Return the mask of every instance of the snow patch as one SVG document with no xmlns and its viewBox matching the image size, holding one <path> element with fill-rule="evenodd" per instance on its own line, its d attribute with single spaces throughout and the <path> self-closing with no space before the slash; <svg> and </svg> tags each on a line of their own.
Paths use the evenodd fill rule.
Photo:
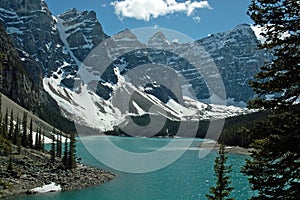
<svg viewBox="0 0 300 200">
<path fill-rule="evenodd" d="M 62 189 L 60 185 L 57 185 L 53 182 L 47 185 L 41 186 L 43 187 L 39 187 L 32 189 L 31 190 L 31 191 L 39 193 L 45 193 L 50 192 L 61 191 L 61 189 Z"/>
</svg>

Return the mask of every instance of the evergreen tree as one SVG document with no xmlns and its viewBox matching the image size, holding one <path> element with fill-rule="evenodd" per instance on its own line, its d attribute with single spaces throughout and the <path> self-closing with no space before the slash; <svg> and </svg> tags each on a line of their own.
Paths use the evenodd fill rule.
<svg viewBox="0 0 300 200">
<path fill-rule="evenodd" d="M 57 137 L 57 155 L 56 156 L 60 158 L 62 155 L 62 134 L 60 131 L 59 134 Z"/>
<path fill-rule="evenodd" d="M 33 148 L 33 122 L 31 117 L 29 130 L 28 141 L 28 146 L 31 148 Z"/>
<path fill-rule="evenodd" d="M 6 123 L 5 130 L 7 134 L 8 132 L 8 117 L 9 113 L 8 115 L 9 112 L 7 107 L 5 114 L 4 121 L 5 119 L 5 125 Z"/>
<path fill-rule="evenodd" d="M 50 153 L 51 155 L 51 163 L 54 163 L 55 161 L 55 152 L 56 154 L 55 147 L 55 138 L 53 134 L 52 136 L 52 140 Z"/>
<path fill-rule="evenodd" d="M 253 200 L 258 200 L 262 199 L 269 200 L 277 199 L 290 200 L 300 199 L 300 195 L 299 191 L 300 185 L 300 167 L 299 163 L 300 159 L 300 146 L 299 148 L 300 140 L 300 106 L 297 105 L 293 107 L 291 111 L 287 112 L 283 112 L 270 117 L 266 123 L 262 124 L 260 128 L 251 129 L 250 131 L 257 137 L 255 141 L 251 146 L 255 149 L 251 155 L 251 159 L 247 160 L 242 172 L 247 175 L 252 189 L 258 191 L 257 196 L 250 198 Z"/>
<path fill-rule="evenodd" d="M 9 161 L 7 167 L 7 171 L 12 172 L 13 170 L 13 160 L 11 155 L 9 158 Z"/>
<path fill-rule="evenodd" d="M 39 131 L 38 138 L 38 150 L 42 150 L 43 152 L 43 147 L 44 149 L 42 142 L 42 131 L 40 126 L 38 133 Z"/>
<path fill-rule="evenodd" d="M 300 199 L 299 191 L 300 185 L 299 169 L 300 135 L 299 127 L 300 109 L 300 105 L 294 105 L 300 94 L 300 34 L 300 1 L 284 0 L 276 0 L 272 1 L 262 0 L 252 0 L 248 13 L 257 25 L 264 27 L 264 31 L 261 35 L 266 38 L 266 42 L 260 46 L 274 54 L 274 59 L 261 68 L 261 72 L 257 74 L 255 81 L 250 83 L 259 97 L 250 102 L 249 108 L 271 108 L 274 112 L 274 116 L 268 118 L 268 120 L 259 127 L 250 131 L 256 139 L 252 145 L 255 149 L 243 169 L 244 173 L 249 176 L 249 181 L 252 189 L 258 191 L 257 195 L 251 198 L 252 200 L 261 199 L 280 199 L 287 200 Z M 275 95 L 270 99 L 265 99 L 264 95 Z"/>
<path fill-rule="evenodd" d="M 69 153 L 68 158 L 68 168 L 71 170 L 75 168 L 76 168 L 76 142 L 75 135 L 76 134 L 72 133 L 71 132 L 70 137 Z"/>
<path fill-rule="evenodd" d="M 35 145 L 34 146 L 36 150 L 40 150 L 40 140 L 39 142 L 40 133 L 38 127 L 36 130 L 35 139 Z"/>
<path fill-rule="evenodd" d="M 11 110 L 10 120 L 10 124 L 8 134 L 8 138 L 11 142 L 13 139 L 14 125 L 13 120 L 14 122 L 13 114 L 13 110 Z"/>
<path fill-rule="evenodd" d="M 25 111 L 23 114 L 22 129 L 21 144 L 23 147 L 27 147 L 28 146 L 28 142 L 27 129 L 27 114 Z"/>
<path fill-rule="evenodd" d="M 6 139 L 8 139 L 8 109 L 6 109 L 6 113 L 5 113 L 2 125 L 2 131 L 1 129 L 2 133 L 2 136 Z"/>
<path fill-rule="evenodd" d="M 207 199 L 212 200 L 232 200 L 234 199 L 228 197 L 233 189 L 233 187 L 230 187 L 231 181 L 229 180 L 231 176 L 227 175 L 232 171 L 232 165 L 226 166 L 227 157 L 225 154 L 225 146 L 222 144 L 219 149 L 218 155 L 215 160 L 214 170 L 216 183 L 216 186 L 210 188 L 210 194 L 206 194 Z"/>
<path fill-rule="evenodd" d="M 64 152 L 62 160 L 62 163 L 65 167 L 67 170 L 69 168 L 68 159 L 69 161 L 68 156 L 68 142 L 66 137 L 65 139 L 64 148 Z"/>
<path fill-rule="evenodd" d="M 43 133 L 40 133 L 43 135 L 42 140 L 41 151 L 44 152 L 45 150 L 45 138 Z"/>
<path fill-rule="evenodd" d="M 17 118 L 14 130 L 13 137 L 13 144 L 17 145 L 18 140 L 20 136 L 19 137 L 20 132 L 19 134 L 20 131 L 19 126 L 19 118 L 17 115 Z"/>
<path fill-rule="evenodd" d="M 10 172 L 14 171 L 13 170 L 13 163 L 12 156 L 10 156 L 9 159 L 7 167 L 7 171 Z"/>
<path fill-rule="evenodd" d="M 292 0 L 252 0 L 252 1 L 249 7 L 248 13 L 255 24 L 263 28 L 262 36 L 266 38 L 266 40 L 260 47 L 267 50 L 274 54 L 274 59 L 261 68 L 261 72 L 256 75 L 256 80 L 250 83 L 251 85 L 259 96 L 258 98 L 250 102 L 250 107 L 255 108 L 278 108 L 292 105 L 300 95 L 300 80 L 299 76 L 300 72 L 300 30 L 300 17 L 299 13 L 300 7 L 300 1 Z M 265 95 L 275 95 L 273 99 L 264 99 Z"/>
</svg>

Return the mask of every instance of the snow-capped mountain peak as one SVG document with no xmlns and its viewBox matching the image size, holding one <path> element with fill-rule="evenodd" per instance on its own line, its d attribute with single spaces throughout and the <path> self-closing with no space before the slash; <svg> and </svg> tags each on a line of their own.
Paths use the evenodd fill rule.
<svg viewBox="0 0 300 200">
<path fill-rule="evenodd" d="M 10 1 L 0 1 L 0 18 L 19 51 L 25 71 L 54 98 L 64 115 L 80 124 L 107 131 L 111 130 L 119 124 L 128 124 L 132 116 L 143 120 L 146 116 L 161 116 L 172 121 L 195 121 L 201 119 L 216 119 L 244 113 L 245 109 L 220 105 L 209 105 L 210 94 L 209 90 L 211 86 L 205 80 L 206 75 L 211 81 L 223 79 L 228 103 L 243 105 L 253 97 L 254 93 L 247 83 L 270 56 L 256 47 L 259 42 L 255 34 L 249 25 L 239 25 L 228 31 L 214 34 L 208 37 L 189 43 L 170 43 L 163 33 L 158 31 L 145 43 L 141 42 L 129 29 L 110 37 L 104 33 L 94 11 L 79 11 L 75 9 L 71 9 L 55 17 L 50 12 L 44 0 L 12 0 Z M 202 66 L 206 73 L 200 73 L 194 66 Z M 144 67 L 142 71 L 136 71 L 140 65 Z M 213 62 L 218 69 L 210 68 Z M 162 66 L 167 66 L 171 71 L 166 71 Z M 180 76 L 185 78 L 186 82 L 181 82 Z M 186 59 L 191 57 L 191 62 Z"/>
</svg>

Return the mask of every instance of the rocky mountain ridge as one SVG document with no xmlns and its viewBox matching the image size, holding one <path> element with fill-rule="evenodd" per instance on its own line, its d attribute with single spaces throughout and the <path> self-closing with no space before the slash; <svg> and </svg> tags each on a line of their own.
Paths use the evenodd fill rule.
<svg viewBox="0 0 300 200">
<path fill-rule="evenodd" d="M 13 0 L 8 2 L 0 2 L 0 18 L 18 51 L 20 62 L 26 72 L 41 91 L 46 91 L 56 101 L 62 113 L 70 119 L 91 127 L 101 126 L 104 130 L 110 130 L 131 116 L 156 115 L 162 115 L 172 120 L 190 120 L 213 118 L 217 115 L 223 117 L 245 113 L 244 109 L 222 106 L 212 106 L 206 103 L 211 102 L 210 86 L 204 76 L 209 77 L 211 81 L 222 79 L 224 83 L 226 95 L 226 100 L 229 104 L 242 105 L 253 97 L 254 93 L 247 83 L 258 71 L 263 62 L 269 59 L 269 55 L 256 48 L 259 42 L 250 26 L 245 24 L 239 25 L 233 29 L 222 33 L 213 34 L 209 37 L 188 43 L 170 42 L 163 33 L 157 32 L 145 43 L 140 42 L 134 34 L 128 30 L 109 38 L 103 31 L 94 11 L 87 11 L 81 12 L 75 9 L 71 9 L 66 12 L 55 17 L 50 12 L 44 0 Z M 95 115 L 95 121 L 91 120 L 91 116 L 87 108 L 85 98 L 92 99 L 88 102 L 96 108 Z M 137 66 L 153 66 L 145 71 L 136 72 Z M 171 69 L 161 77 L 161 68 L 164 64 Z M 221 78 L 215 70 L 210 70 L 208 63 L 215 63 Z M 201 74 L 193 65 L 203 66 L 206 74 Z M 107 44 L 100 52 L 95 51 L 104 40 Z M 195 99 L 189 98 L 188 86 L 192 88 Z M 182 76 L 187 82 L 183 85 L 175 76 Z M 91 52 L 95 52 L 95 59 L 86 59 Z M 159 110 L 155 112 L 150 110 L 153 105 L 158 106 Z M 167 86 L 159 83 L 166 79 L 168 80 Z M 105 66 L 105 71 L 101 71 L 100 66 Z M 189 58 L 193 61 L 189 63 L 185 58 Z M 124 106 L 124 101 L 129 101 L 128 105 Z M 122 95 L 122 101 L 117 99 Z"/>
</svg>

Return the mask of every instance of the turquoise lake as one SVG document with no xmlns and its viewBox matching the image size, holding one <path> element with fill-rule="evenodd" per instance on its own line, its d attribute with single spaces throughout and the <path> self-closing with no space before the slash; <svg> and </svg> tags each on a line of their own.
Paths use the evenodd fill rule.
<svg viewBox="0 0 300 200">
<path fill-rule="evenodd" d="M 189 149 L 177 160 L 170 165 L 162 169 L 153 172 L 136 174 L 116 171 L 106 166 L 96 159 L 88 152 L 83 144 L 79 139 L 77 146 L 77 156 L 83 159 L 81 162 L 108 170 L 118 175 L 111 181 L 102 185 L 76 191 L 50 193 L 15 197 L 12 199 L 23 200 L 114 200 L 191 200 L 206 200 L 205 196 L 208 192 L 210 187 L 215 185 L 213 173 L 213 166 L 217 151 L 212 151 L 205 157 L 199 160 L 199 144 L 204 141 L 200 139 L 195 139 Z M 228 154 L 228 164 L 233 164 L 233 171 L 231 174 L 232 185 L 235 188 L 231 195 L 237 200 L 247 200 L 253 193 L 250 189 L 247 177 L 240 173 L 240 168 L 245 164 L 246 155 Z M 140 138 L 116 137 L 110 136 L 109 140 L 121 148 L 129 151 L 140 152 L 148 152 L 164 146 L 170 142 L 173 138 Z M 97 143 L 97 151 L 101 152 L 103 151 L 107 152 L 103 137 L 88 136 L 83 138 L 85 144 L 93 144 Z M 191 140 L 193 139 L 178 139 L 175 140 L 182 141 Z M 174 147 L 173 151 L 177 151 Z"/>
</svg>

